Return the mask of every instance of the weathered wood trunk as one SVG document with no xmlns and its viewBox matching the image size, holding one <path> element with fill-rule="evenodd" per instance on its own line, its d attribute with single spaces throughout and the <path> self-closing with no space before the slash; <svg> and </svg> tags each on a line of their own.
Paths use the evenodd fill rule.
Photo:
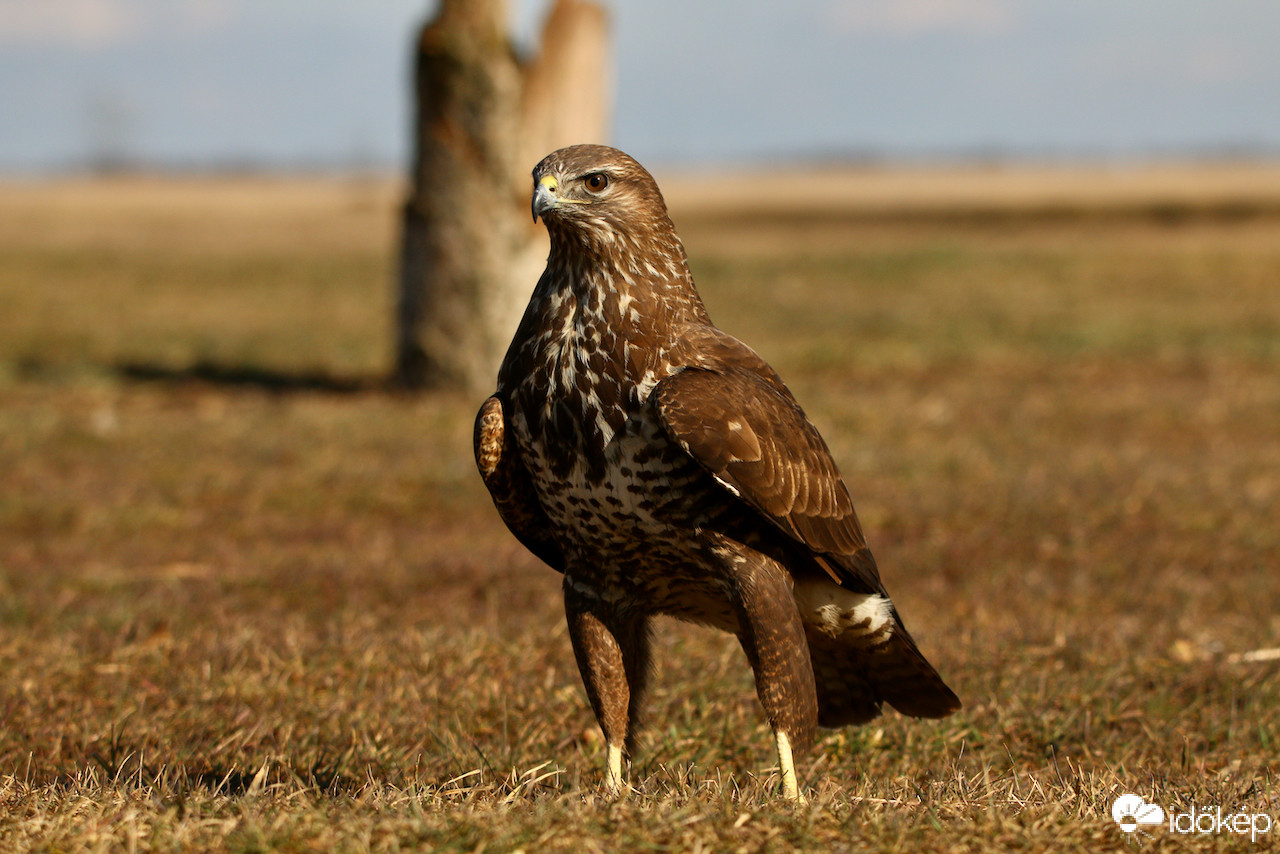
<svg viewBox="0 0 1280 854">
<path fill-rule="evenodd" d="M 603 141 L 608 112 L 607 21 L 602 8 L 584 0 L 559 0 L 548 17 L 538 57 L 526 64 L 519 60 L 506 37 L 506 0 L 442 0 L 438 15 L 422 29 L 417 48 L 415 83 L 417 109 L 410 195 L 404 204 L 397 323 L 396 382 L 407 387 L 452 387 L 487 391 L 545 259 L 545 236 L 531 223 L 529 172 L 541 156 L 566 144 Z"/>
</svg>

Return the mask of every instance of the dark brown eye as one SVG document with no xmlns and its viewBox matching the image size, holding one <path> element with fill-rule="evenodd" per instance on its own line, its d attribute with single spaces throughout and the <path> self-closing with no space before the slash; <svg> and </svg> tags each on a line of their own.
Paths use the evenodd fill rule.
<svg viewBox="0 0 1280 854">
<path fill-rule="evenodd" d="M 584 180 L 588 189 L 593 192 L 599 192 L 606 188 L 608 184 L 608 177 L 602 173 L 594 173 L 587 176 Z"/>
</svg>

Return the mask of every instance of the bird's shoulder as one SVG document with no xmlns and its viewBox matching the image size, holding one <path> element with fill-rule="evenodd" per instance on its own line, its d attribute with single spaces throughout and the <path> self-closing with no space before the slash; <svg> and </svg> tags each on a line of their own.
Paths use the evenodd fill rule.
<svg viewBox="0 0 1280 854">
<path fill-rule="evenodd" d="M 709 323 L 689 323 L 677 330 L 673 336 L 676 342 L 669 355 L 670 362 L 679 370 L 688 368 L 721 374 L 742 372 L 757 377 L 788 400 L 792 406 L 799 407 L 777 371 L 749 345 Z"/>
<path fill-rule="evenodd" d="M 746 503 L 784 533 L 813 552 L 824 570 L 838 583 L 858 589 L 881 590 L 878 574 L 854 509 L 852 499 L 827 444 L 775 370 L 751 348 L 719 329 L 707 327 L 686 330 L 679 349 L 680 367 L 655 386 L 650 401 L 665 432 L 729 492 Z"/>
</svg>

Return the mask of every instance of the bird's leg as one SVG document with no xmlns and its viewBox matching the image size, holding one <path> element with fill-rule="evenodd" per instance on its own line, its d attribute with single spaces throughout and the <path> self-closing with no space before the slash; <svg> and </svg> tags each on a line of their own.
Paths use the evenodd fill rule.
<svg viewBox="0 0 1280 854">
<path fill-rule="evenodd" d="M 607 749 L 605 787 L 610 796 L 618 796 L 622 790 L 622 762 L 628 733 L 630 694 L 625 674 L 622 650 L 617 639 L 596 614 L 589 610 L 576 608 L 570 596 L 566 596 L 566 612 L 571 642 L 588 697 L 605 739 Z"/>
<path fill-rule="evenodd" d="M 739 639 L 753 668 L 758 695 L 775 736 L 784 797 L 798 803 L 804 803 L 795 769 L 792 751 L 805 749 L 811 741 L 817 722 L 817 700 L 815 682 L 805 633 L 792 593 L 781 568 L 769 561 L 759 561 L 737 566 L 734 606 L 740 619 Z"/>
<path fill-rule="evenodd" d="M 647 620 L 604 619 L 601 613 L 608 613 L 599 601 L 584 594 L 565 577 L 565 605 L 570 637 L 589 700 L 606 740 L 606 758 L 605 789 L 610 796 L 617 797 L 623 792 L 623 758 L 633 748 L 639 710 L 644 698 L 649 668 L 649 641 Z"/>
<path fill-rule="evenodd" d="M 774 731 L 776 749 L 778 754 L 784 796 L 787 800 L 802 804 L 807 801 L 799 789 L 790 742 L 785 730 L 778 729 Z"/>
<path fill-rule="evenodd" d="M 621 795 L 624 783 L 622 770 L 624 750 L 622 746 L 614 742 L 608 742 L 606 750 L 606 767 L 604 785 L 606 793 L 612 798 L 616 798 Z"/>
</svg>

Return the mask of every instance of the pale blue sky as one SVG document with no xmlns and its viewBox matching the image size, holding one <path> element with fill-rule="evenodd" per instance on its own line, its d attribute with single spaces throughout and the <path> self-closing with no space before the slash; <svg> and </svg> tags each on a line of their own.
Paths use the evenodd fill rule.
<svg viewBox="0 0 1280 854">
<path fill-rule="evenodd" d="M 1268 0 L 604 0 L 615 16 L 617 97 L 613 142 L 648 162 L 670 163 L 798 156 L 1123 156 L 1280 150 L 1280 3 Z M 424 0 L 0 0 L 0 171 L 48 170 L 114 152 L 177 166 L 251 162 L 271 165 L 338 164 L 358 159 L 397 163 L 405 156 L 408 115 L 408 49 L 416 25 L 435 7 Z M 512 0 L 513 30 L 526 38 L 534 32 L 547 0 Z"/>
</svg>

